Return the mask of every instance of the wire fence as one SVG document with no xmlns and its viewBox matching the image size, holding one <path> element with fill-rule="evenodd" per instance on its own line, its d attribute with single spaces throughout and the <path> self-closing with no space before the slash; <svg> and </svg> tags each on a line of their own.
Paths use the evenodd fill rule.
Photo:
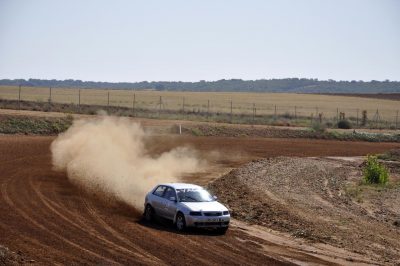
<svg viewBox="0 0 400 266">
<path fill-rule="evenodd" d="M 16 87 L 0 90 L 1 108 L 9 108 L 13 104 L 16 109 L 43 109 L 47 111 L 59 111 L 85 113 L 90 113 L 97 109 L 105 109 L 112 113 L 131 116 L 170 119 L 180 119 L 202 121 L 210 121 L 234 123 L 310 126 L 316 123 L 323 124 L 329 127 L 336 127 L 339 121 L 346 120 L 350 122 L 353 127 L 382 128 L 399 129 L 400 125 L 399 116 L 399 109 L 385 106 L 376 109 L 369 106 L 339 107 L 333 108 L 331 104 L 323 103 L 317 103 L 313 106 L 301 104 L 293 105 L 276 104 L 272 102 L 243 100 L 234 100 L 207 98 L 208 94 L 193 94 L 189 97 L 179 97 L 155 91 L 147 92 L 143 91 L 115 90 L 45 88 Z"/>
</svg>

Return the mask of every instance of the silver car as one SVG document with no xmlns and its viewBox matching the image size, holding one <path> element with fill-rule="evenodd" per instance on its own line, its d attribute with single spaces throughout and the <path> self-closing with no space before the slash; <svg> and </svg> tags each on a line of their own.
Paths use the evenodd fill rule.
<svg viewBox="0 0 400 266">
<path fill-rule="evenodd" d="M 162 184 L 158 185 L 147 194 L 145 198 L 144 208 L 144 217 L 147 221 L 151 221 L 157 216 L 171 220 L 175 225 L 178 231 L 182 231 L 189 227 L 215 228 L 222 233 L 225 233 L 229 226 L 230 218 L 230 214 L 227 208 L 223 205 L 216 201 L 216 197 L 211 195 L 207 190 L 197 185 L 181 183 L 170 183 L 168 184 Z"/>
</svg>

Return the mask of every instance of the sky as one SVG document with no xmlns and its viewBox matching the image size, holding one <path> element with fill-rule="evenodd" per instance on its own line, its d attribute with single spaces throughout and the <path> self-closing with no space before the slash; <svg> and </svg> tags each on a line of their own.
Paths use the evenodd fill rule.
<svg viewBox="0 0 400 266">
<path fill-rule="evenodd" d="M 128 0 L 84 0 L 0 0 L 0 79 L 10 78 L 73 79 L 118 82 L 153 81 L 186 81 L 213 80 L 237 78 L 246 80 L 296 77 L 341 80 L 400 80 L 400 1 L 396 0 L 258 0 L 167 0 L 148 0 L 144 1 Z"/>
</svg>

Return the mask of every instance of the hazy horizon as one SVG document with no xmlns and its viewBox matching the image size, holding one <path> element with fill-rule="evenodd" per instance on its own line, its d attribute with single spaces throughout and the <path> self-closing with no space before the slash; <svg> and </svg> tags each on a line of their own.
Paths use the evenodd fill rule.
<svg viewBox="0 0 400 266">
<path fill-rule="evenodd" d="M 391 80 L 387 79 L 383 80 L 342 80 L 328 79 L 308 78 L 298 77 L 276 78 L 273 77 L 269 78 L 250 79 L 232 78 L 225 78 L 213 80 L 191 80 L 187 81 L 177 80 L 150 80 L 128 81 L 118 81 L 96 80 L 87 80 L 70 78 L 60 79 L 53 79 L 39 78 L 32 77 L 28 78 L 0 78 L 0 80 L 18 80 L 20 79 L 27 80 L 31 79 L 36 80 L 34 79 L 43 80 L 55 80 L 59 81 L 72 80 L 79 80 L 83 82 L 93 82 L 116 83 L 133 83 L 150 82 L 148 83 L 155 82 L 190 82 L 194 83 L 203 81 L 208 82 L 215 82 L 223 80 L 237 80 L 250 81 L 269 80 L 278 79 L 276 80 L 295 79 L 315 79 L 319 81 L 327 81 L 332 80 L 336 82 L 349 82 L 353 81 L 362 82 L 370 82 L 374 81 L 383 82 L 389 81 L 390 82 L 400 82 L 400 80 Z"/>
<path fill-rule="evenodd" d="M 0 0 L 0 79 L 68 79 L 105 82 L 184 81 L 196 82 L 202 80 L 211 81 L 235 79 L 251 80 L 295 78 L 311 78 L 321 80 L 400 81 L 400 2 L 395 0 L 376 1 L 372 0 L 288 1 L 214 1 L 188 2 L 176 0 L 166 1 L 100 1 Z"/>
</svg>

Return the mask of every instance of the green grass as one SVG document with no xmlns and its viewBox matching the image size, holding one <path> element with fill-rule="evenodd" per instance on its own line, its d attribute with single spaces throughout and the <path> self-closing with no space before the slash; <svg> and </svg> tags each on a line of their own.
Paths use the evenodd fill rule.
<svg viewBox="0 0 400 266">
<path fill-rule="evenodd" d="M 344 191 L 346 195 L 350 197 L 354 200 L 359 203 L 363 203 L 365 201 L 373 195 L 378 195 L 389 190 L 396 189 L 400 188 L 400 181 L 387 183 L 385 184 L 373 184 L 367 183 L 364 179 L 359 182 L 355 184 L 349 184 L 344 187 Z"/>
<path fill-rule="evenodd" d="M 392 149 L 385 153 L 381 154 L 378 155 L 378 159 L 388 161 L 400 161 L 400 149 Z"/>
</svg>

